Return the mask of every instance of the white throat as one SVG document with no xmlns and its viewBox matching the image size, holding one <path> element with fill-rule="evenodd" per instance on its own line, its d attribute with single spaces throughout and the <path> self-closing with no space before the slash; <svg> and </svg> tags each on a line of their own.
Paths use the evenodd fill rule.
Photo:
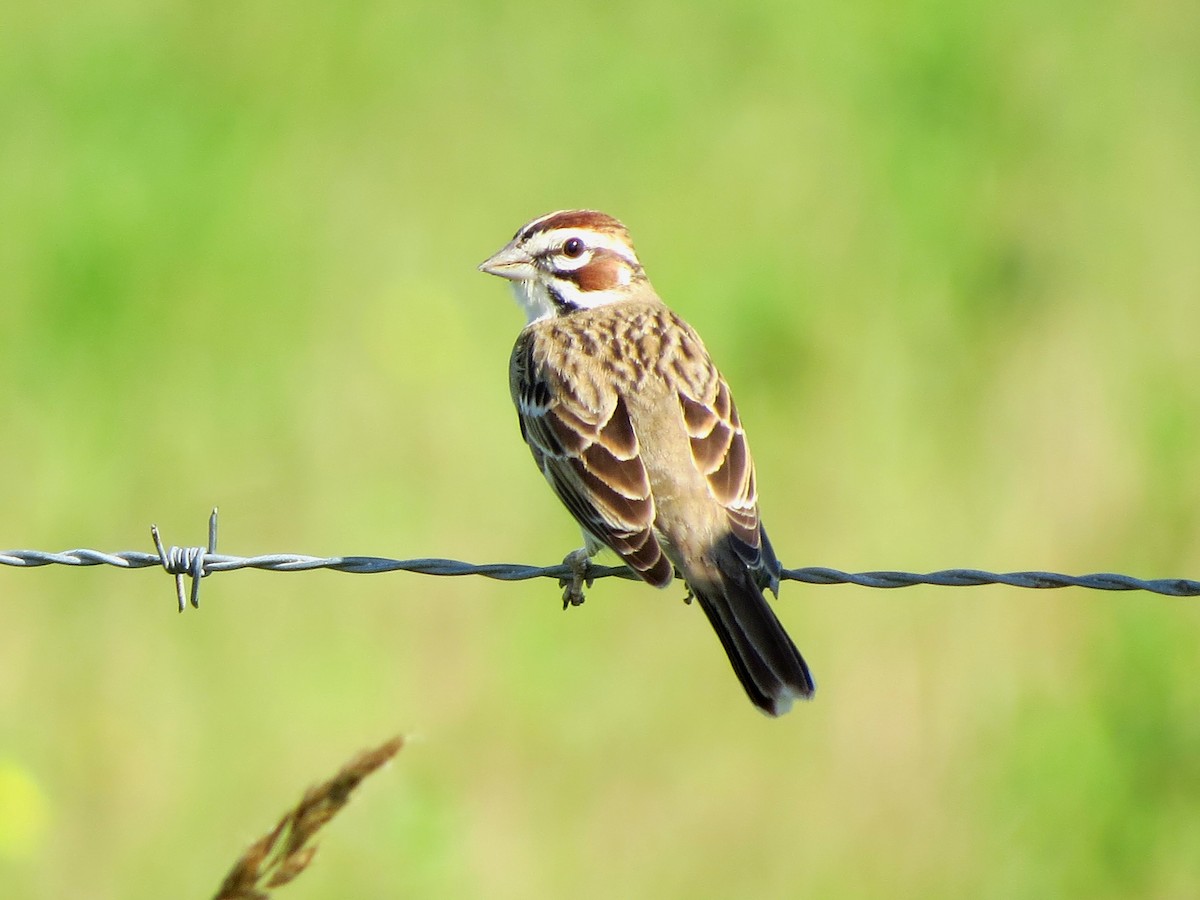
<svg viewBox="0 0 1200 900">
<path fill-rule="evenodd" d="M 539 278 L 514 282 L 512 286 L 519 305 L 525 313 L 529 324 L 562 314 L 563 310 L 551 295 L 549 284 Z M 583 291 L 571 281 L 564 279 L 554 279 L 554 289 L 560 296 L 562 301 L 573 309 L 589 309 L 617 302 L 626 298 L 621 289 Z"/>
<path fill-rule="evenodd" d="M 521 281 L 513 282 L 511 286 L 518 303 L 527 317 L 527 325 L 552 317 L 558 309 L 545 286 L 540 280 L 534 279 Z"/>
</svg>

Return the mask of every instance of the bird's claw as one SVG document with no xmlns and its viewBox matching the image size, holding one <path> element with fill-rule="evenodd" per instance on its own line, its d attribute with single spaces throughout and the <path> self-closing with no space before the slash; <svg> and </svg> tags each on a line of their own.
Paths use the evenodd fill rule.
<svg viewBox="0 0 1200 900">
<path fill-rule="evenodd" d="M 585 547 L 568 553 L 562 563 L 572 571 L 570 577 L 564 577 L 559 580 L 560 586 L 565 588 L 563 595 L 563 609 L 565 610 L 570 606 L 578 606 L 583 604 L 585 597 L 583 590 L 584 586 L 591 588 L 593 580 L 589 575 L 590 563 L 590 555 Z"/>
</svg>

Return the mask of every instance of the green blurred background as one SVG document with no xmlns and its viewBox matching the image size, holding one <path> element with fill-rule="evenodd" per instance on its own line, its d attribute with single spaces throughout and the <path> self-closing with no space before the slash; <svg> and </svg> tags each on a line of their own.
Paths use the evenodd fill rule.
<svg viewBox="0 0 1200 900">
<path fill-rule="evenodd" d="M 578 533 L 531 465 L 506 392 L 507 355 L 523 318 L 503 286 L 474 269 L 527 219 L 560 206 L 597 206 L 627 221 L 659 292 L 697 326 L 734 386 L 756 452 L 764 516 L 785 565 L 924 570 L 953 566 L 1200 577 L 1200 7 L 1193 3 L 668 4 L 196 3 L 114 0 L 66 5 L 13 0 L 0 28 L 0 548 L 148 550 L 151 521 L 175 544 L 202 543 L 209 507 L 222 507 L 221 551 L 424 556 L 550 564 L 578 544 Z M 417 738 L 328 830 L 315 866 L 286 897 L 1195 897 L 1200 875 L 1200 603 L 1146 595 L 994 588 L 881 590 L 785 585 L 779 608 L 820 682 L 816 701 L 775 722 L 752 710 L 699 611 L 632 582 L 599 582 L 585 607 L 563 615 L 554 584 L 382 575 L 235 573 L 206 580 L 201 611 L 176 615 L 170 578 L 152 570 L 0 568 L 0 884 L 6 897 L 152 898 L 211 894 L 242 847 L 354 751 L 400 730 Z"/>
</svg>

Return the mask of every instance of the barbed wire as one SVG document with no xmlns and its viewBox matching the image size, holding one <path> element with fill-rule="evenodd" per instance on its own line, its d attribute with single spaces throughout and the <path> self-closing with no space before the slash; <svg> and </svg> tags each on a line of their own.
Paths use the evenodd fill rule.
<svg viewBox="0 0 1200 900">
<path fill-rule="evenodd" d="M 83 567 L 105 565 L 126 569 L 160 567 L 174 576 L 179 611 L 189 602 L 198 609 L 200 579 L 214 573 L 248 568 L 268 571 L 295 572 L 323 569 L 359 574 L 399 571 L 438 576 L 479 576 L 506 581 L 552 578 L 563 584 L 577 574 L 570 565 L 475 564 L 440 558 L 397 559 L 367 556 L 318 557 L 296 554 L 276 554 L 242 557 L 216 553 L 218 511 L 214 508 L 209 520 L 209 539 L 206 547 L 164 547 L 156 524 L 150 527 L 156 552 L 124 551 L 110 553 L 87 549 L 68 550 L 57 553 L 33 550 L 0 550 L 0 565 L 22 568 L 62 565 Z M 1179 597 L 1200 596 L 1200 581 L 1177 578 L 1145 580 L 1122 574 L 1098 573 L 1076 576 L 1040 571 L 997 573 L 974 569 L 948 569 L 923 574 L 897 571 L 846 572 L 824 566 L 782 570 L 780 579 L 818 585 L 847 584 L 875 588 L 896 588 L 924 585 L 961 587 L 997 584 L 1020 588 L 1047 589 L 1074 587 L 1108 591 L 1144 591 Z M 586 583 L 609 576 L 637 581 L 637 576 L 625 566 L 611 567 L 588 564 L 584 573 Z M 190 596 L 184 593 L 184 577 L 191 578 Z"/>
</svg>

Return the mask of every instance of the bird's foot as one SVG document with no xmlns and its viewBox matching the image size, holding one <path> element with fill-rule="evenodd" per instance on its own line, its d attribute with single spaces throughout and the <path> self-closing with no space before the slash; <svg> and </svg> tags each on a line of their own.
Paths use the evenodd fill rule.
<svg viewBox="0 0 1200 900">
<path fill-rule="evenodd" d="M 690 605 L 695 597 L 695 595 L 690 585 L 687 585 L 685 581 L 687 593 L 683 601 L 685 604 Z"/>
<path fill-rule="evenodd" d="M 568 554 L 563 560 L 563 564 L 571 570 L 571 576 L 561 578 L 559 582 L 560 586 L 565 588 L 563 595 L 563 609 L 565 610 L 570 606 L 578 606 L 584 604 L 585 596 L 583 590 L 584 586 L 591 588 L 593 580 L 588 574 L 590 566 L 590 554 L 586 548 L 580 548 Z"/>
</svg>

